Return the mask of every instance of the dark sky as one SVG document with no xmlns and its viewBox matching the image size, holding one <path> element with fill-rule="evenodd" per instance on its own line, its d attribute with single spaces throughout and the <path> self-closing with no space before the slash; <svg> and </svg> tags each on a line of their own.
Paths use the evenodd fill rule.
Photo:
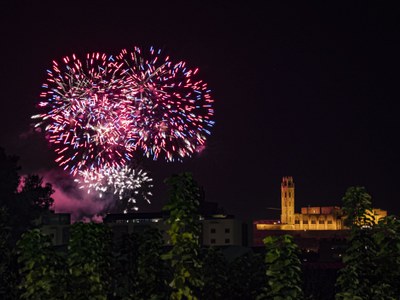
<svg viewBox="0 0 400 300">
<path fill-rule="evenodd" d="M 183 164 L 144 161 L 145 166 L 151 171 L 156 182 L 155 197 L 151 206 L 143 205 L 142 211 L 158 210 L 166 201 L 162 179 L 179 171 L 191 171 L 205 190 L 207 200 L 218 202 L 227 212 L 243 218 L 261 218 L 269 216 L 268 207 L 280 207 L 280 177 L 293 175 L 296 185 L 296 206 L 339 204 L 347 186 L 364 185 L 372 196 L 374 205 L 397 215 L 399 211 L 399 100 L 400 10 L 383 2 L 349 1 L 324 3 L 314 2 L 259 1 L 236 3 L 229 1 L 158 1 L 131 1 L 123 3 L 118 1 L 9 1 L 1 3 L 0 16 L 1 28 L 1 145 L 8 153 L 19 155 L 23 173 L 57 168 L 43 135 L 28 134 L 32 116 L 52 60 L 59 60 L 66 55 L 99 51 L 117 55 L 121 48 L 156 46 L 165 50 L 174 59 L 187 61 L 190 66 L 199 67 L 201 76 L 213 91 L 216 124 L 207 143 L 207 148 L 200 156 L 189 159 Z"/>
</svg>

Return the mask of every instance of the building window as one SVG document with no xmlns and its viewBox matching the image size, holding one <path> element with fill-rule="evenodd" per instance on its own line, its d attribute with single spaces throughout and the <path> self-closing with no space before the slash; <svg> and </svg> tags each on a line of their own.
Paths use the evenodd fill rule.
<svg viewBox="0 0 400 300">
<path fill-rule="evenodd" d="M 210 233 L 216 233 L 216 229 L 215 228 L 211 228 L 210 231 Z"/>
<path fill-rule="evenodd" d="M 332 220 L 328 220 L 327 223 L 328 224 L 332 224 Z"/>
<path fill-rule="evenodd" d="M 303 220 L 303 224 L 308 224 L 308 220 Z"/>
<path fill-rule="evenodd" d="M 291 192 L 289 192 L 289 199 L 291 196 Z"/>
<path fill-rule="evenodd" d="M 225 228 L 225 233 L 230 233 L 230 228 Z"/>
<path fill-rule="evenodd" d="M 215 244 L 216 242 L 216 240 L 215 239 L 211 239 L 210 242 L 211 244 Z"/>
<path fill-rule="evenodd" d="M 319 220 L 319 224 L 324 224 L 324 220 Z"/>
<path fill-rule="evenodd" d="M 229 244 L 230 243 L 230 239 L 228 238 L 226 239 L 225 240 L 225 244 Z"/>
<path fill-rule="evenodd" d="M 287 193 L 285 191 L 285 198 L 287 198 Z"/>
<path fill-rule="evenodd" d="M 300 224 L 300 221 L 299 220 L 295 220 L 295 224 Z"/>
<path fill-rule="evenodd" d="M 312 224 L 316 224 L 316 220 L 312 220 L 311 223 Z"/>
</svg>

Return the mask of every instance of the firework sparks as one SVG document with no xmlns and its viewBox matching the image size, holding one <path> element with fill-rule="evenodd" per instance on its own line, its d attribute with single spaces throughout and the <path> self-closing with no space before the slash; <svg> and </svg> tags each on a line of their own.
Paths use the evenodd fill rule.
<svg viewBox="0 0 400 300">
<path fill-rule="evenodd" d="M 209 128 L 215 123 L 211 120 L 214 112 L 212 107 L 213 101 L 206 83 L 195 79 L 199 69 L 189 69 L 184 62 L 172 63 L 168 56 L 161 56 L 161 51 L 150 48 L 149 54 L 145 55 L 136 46 L 132 52 L 124 50 L 116 58 L 124 64 L 124 69 L 121 74 L 125 77 L 125 94 L 127 99 L 131 101 L 130 118 L 139 136 L 139 144 L 145 155 L 156 159 L 160 156 L 164 156 L 167 161 L 181 160 L 182 158 L 192 156 L 197 147 L 205 144 L 206 136 L 210 134 Z"/>
<path fill-rule="evenodd" d="M 78 183 L 80 189 L 85 189 L 89 193 L 96 192 L 100 198 L 107 196 L 112 196 L 117 198 L 120 202 L 118 206 L 122 207 L 128 211 L 134 210 L 139 199 L 144 200 L 149 203 L 152 196 L 153 179 L 149 175 L 149 174 L 139 167 L 133 168 L 126 166 L 120 168 L 106 168 L 95 171 L 87 171 L 79 172 L 79 180 L 77 177 L 74 181 Z"/>
<path fill-rule="evenodd" d="M 95 53 L 87 55 L 85 65 L 75 56 L 64 58 L 62 67 L 54 60 L 52 70 L 48 70 L 47 83 L 42 86 L 46 89 L 40 96 L 45 100 L 39 103 L 39 107 L 46 112 L 32 117 L 39 120 L 34 127 L 45 126 L 46 137 L 53 146 L 58 156 L 56 162 L 74 175 L 79 171 L 91 168 L 114 167 L 125 165 L 132 157 L 134 134 L 134 128 L 125 129 L 129 126 L 129 121 L 125 119 L 126 113 L 124 113 L 126 100 L 121 91 L 123 78 L 115 76 L 121 66 L 114 62 L 113 57 L 108 57 L 104 54 Z M 126 142 L 127 138 L 131 141 L 128 148 Z"/>
<path fill-rule="evenodd" d="M 147 157 L 151 157 L 155 160 L 162 157 L 169 161 L 181 161 L 204 148 L 206 140 L 214 123 L 212 119 L 214 113 L 211 95 L 206 83 L 197 79 L 198 69 L 191 69 L 182 61 L 175 63 L 152 47 L 144 54 L 139 47 L 134 47 L 132 51 L 123 50 L 115 58 L 102 53 L 91 53 L 82 61 L 74 55 L 64 58 L 61 64 L 53 60 L 52 69 L 47 71 L 47 81 L 43 86 L 44 90 L 40 96 L 42 100 L 38 105 L 41 112 L 31 118 L 37 120 L 35 127 L 43 128 L 47 139 L 53 147 L 57 155 L 56 162 L 75 177 L 81 188 L 96 193 L 101 197 L 112 194 L 124 207 L 125 211 L 137 210 L 136 203 L 139 197 L 150 203 L 152 180 L 144 170 L 129 167 L 136 151 L 140 151 Z"/>
</svg>

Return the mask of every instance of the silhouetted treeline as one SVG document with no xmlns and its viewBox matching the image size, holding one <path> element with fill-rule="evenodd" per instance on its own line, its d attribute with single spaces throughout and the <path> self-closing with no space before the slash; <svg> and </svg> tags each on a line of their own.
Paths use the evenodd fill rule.
<svg viewBox="0 0 400 300">
<path fill-rule="evenodd" d="M 352 187 L 348 189 L 343 199 L 350 235 L 344 255 L 342 268 L 326 267 L 322 264 L 304 263 L 299 249 L 290 235 L 268 236 L 264 239 L 265 250 L 258 254 L 250 250 L 236 257 L 229 257 L 223 248 L 200 248 L 199 203 L 202 191 L 189 173 L 175 175 L 166 180 L 170 193 L 167 205 L 170 245 L 165 246 L 160 232 L 153 228 L 148 228 L 142 232 L 129 234 L 114 239 L 111 229 L 104 224 L 86 223 L 76 223 L 70 226 L 70 239 L 66 249 L 59 251 L 53 246 L 49 236 L 44 235 L 34 221 L 48 210 L 52 203 L 52 189 L 50 184 L 44 184 L 38 175 L 28 175 L 21 183 L 18 173 L 17 158 L 6 155 L 0 148 L 0 299 L 178 299 L 242 299 L 364 299 L 398 299 L 400 294 L 400 221 L 391 215 L 376 224 L 373 217 L 371 198 L 363 187 Z"/>
</svg>

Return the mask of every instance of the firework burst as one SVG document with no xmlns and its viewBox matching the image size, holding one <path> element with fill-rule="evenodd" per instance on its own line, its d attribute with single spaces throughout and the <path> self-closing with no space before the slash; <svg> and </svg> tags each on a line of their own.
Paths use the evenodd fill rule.
<svg viewBox="0 0 400 300">
<path fill-rule="evenodd" d="M 129 128 L 129 120 L 125 119 L 126 99 L 122 93 L 123 78 L 115 76 L 121 66 L 114 62 L 113 57 L 108 57 L 104 54 L 94 53 L 88 54 L 84 65 L 74 54 L 71 58 L 65 57 L 61 66 L 53 60 L 53 69 L 48 71 L 47 83 L 42 86 L 46 89 L 40 96 L 45 99 L 39 103 L 39 107 L 46 112 L 32 117 L 39 120 L 35 126 L 43 126 L 48 140 L 53 145 L 58 156 L 56 162 L 74 175 L 79 171 L 87 169 L 124 166 L 131 158 L 134 146 L 135 132 L 134 128 Z M 130 140 L 129 147 L 125 141 Z"/>
<path fill-rule="evenodd" d="M 95 171 L 87 171 L 79 172 L 79 180 L 77 177 L 74 181 L 78 183 L 80 189 L 87 190 L 88 194 L 95 192 L 100 198 L 107 197 L 115 197 L 118 201 L 117 206 L 122 207 L 124 211 L 131 211 L 137 209 L 136 204 L 139 200 L 143 200 L 149 203 L 152 196 L 153 179 L 149 175 L 149 174 L 139 167 L 131 167 L 125 166 L 121 168 L 105 168 Z"/>
<path fill-rule="evenodd" d="M 212 100 L 206 83 L 201 80 L 195 79 L 199 69 L 191 69 L 187 67 L 185 62 L 172 63 L 168 56 L 161 56 L 161 51 L 150 48 L 149 53 L 143 54 L 140 48 L 136 47 L 131 53 L 124 49 L 116 58 L 124 64 L 121 76 L 125 78 L 125 86 L 124 91 L 127 100 L 131 101 L 129 118 L 132 123 L 139 138 L 138 144 L 147 157 L 151 156 L 155 159 L 162 155 L 168 161 L 180 160 L 185 157 L 190 157 L 195 152 L 196 148 L 205 144 L 206 136 L 210 134 L 209 128 L 215 123 L 210 119 L 213 115 Z"/>
<path fill-rule="evenodd" d="M 206 83 L 197 79 L 198 69 L 191 69 L 182 61 L 174 63 L 166 56 L 152 47 L 144 53 L 137 46 L 130 52 L 124 50 L 114 58 L 100 53 L 90 53 L 82 61 L 74 55 L 64 58 L 61 63 L 53 61 L 52 69 L 47 71 L 47 81 L 43 85 L 42 100 L 39 104 L 40 113 L 31 118 L 37 120 L 35 127 L 43 128 L 46 137 L 57 155 L 56 162 L 76 178 L 80 188 L 96 194 L 101 198 L 111 196 L 116 199 L 117 205 L 125 211 L 137 210 L 136 203 L 140 198 L 150 203 L 152 180 L 145 171 L 135 167 L 131 167 L 135 152 L 139 151 L 155 160 L 162 157 L 169 161 L 181 161 L 204 148 L 206 139 L 213 124 L 213 101 Z"/>
</svg>

